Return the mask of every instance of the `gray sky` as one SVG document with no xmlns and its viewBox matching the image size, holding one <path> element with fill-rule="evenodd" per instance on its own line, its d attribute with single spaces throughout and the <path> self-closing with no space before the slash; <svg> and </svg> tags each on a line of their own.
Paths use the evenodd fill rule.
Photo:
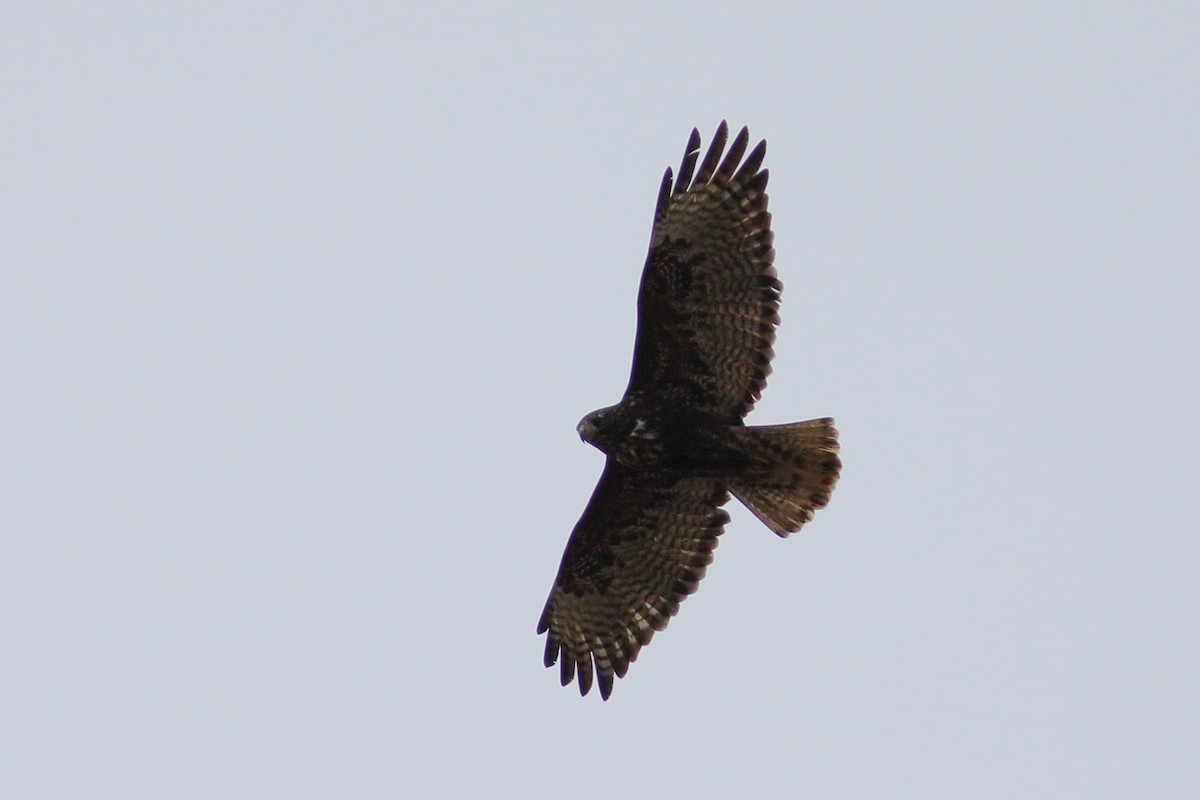
<svg viewBox="0 0 1200 800">
<path fill-rule="evenodd" d="M 254 798 L 731 796 L 851 798 L 1190 797 L 1200 793 L 1198 302 L 1200 253 L 1200 14 L 1188 3 L 966 3 L 612 4 L 590 12 L 554 4 L 405 6 L 401 3 L 145 3 L 24 5 L 2 24 L 0 456 L 0 795 L 16 798 Z M 573 431 L 584 412 L 617 401 L 628 377 L 637 290 L 658 182 L 696 125 L 707 140 L 722 117 L 767 139 L 778 266 L 785 288 L 774 375 L 750 423 L 836 416 L 846 470 L 830 505 L 801 534 L 781 542 L 738 505 L 702 587 L 604 702 L 558 686 L 534 629 L 565 544 L 603 464 Z"/>
</svg>

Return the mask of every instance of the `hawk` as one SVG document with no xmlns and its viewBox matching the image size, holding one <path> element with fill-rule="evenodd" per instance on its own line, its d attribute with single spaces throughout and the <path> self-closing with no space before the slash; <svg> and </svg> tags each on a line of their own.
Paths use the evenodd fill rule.
<svg viewBox="0 0 1200 800">
<path fill-rule="evenodd" d="M 630 381 L 620 403 L 588 413 L 576 427 L 581 438 L 607 454 L 605 469 L 583 514 L 571 534 L 551 593 L 537 628 L 547 634 L 544 665 L 559 663 L 563 687 L 577 676 L 580 694 L 587 695 L 596 676 L 604 700 L 656 631 L 663 630 L 684 599 L 698 588 L 729 516 L 722 508 L 731 493 L 781 538 L 797 530 L 828 502 L 840 471 L 838 433 L 831 418 L 768 426 L 746 426 L 742 420 L 760 397 L 770 370 L 782 286 L 774 269 L 763 140 L 744 158 L 750 134 L 743 127 L 725 152 L 729 129 L 723 121 L 697 170 L 701 141 L 697 129 L 691 132 L 677 179 L 668 167 L 660 186 L 649 251 L 638 295 L 638 323 Z"/>
</svg>

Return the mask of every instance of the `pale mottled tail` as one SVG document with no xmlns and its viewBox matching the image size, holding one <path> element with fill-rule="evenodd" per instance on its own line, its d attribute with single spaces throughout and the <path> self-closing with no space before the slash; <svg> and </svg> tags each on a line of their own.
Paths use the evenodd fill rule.
<svg viewBox="0 0 1200 800">
<path fill-rule="evenodd" d="M 743 475 L 731 482 L 730 491 L 776 534 L 785 538 L 811 519 L 814 511 L 825 506 L 838 479 L 841 466 L 837 430 L 831 417 L 782 425 L 737 428 L 751 457 L 751 463 Z"/>
</svg>

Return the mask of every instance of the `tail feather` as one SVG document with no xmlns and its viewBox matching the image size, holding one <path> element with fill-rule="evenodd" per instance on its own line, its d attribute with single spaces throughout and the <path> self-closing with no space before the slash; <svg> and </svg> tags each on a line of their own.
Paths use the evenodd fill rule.
<svg viewBox="0 0 1200 800">
<path fill-rule="evenodd" d="M 731 483 L 729 490 L 778 536 L 786 537 L 812 518 L 814 511 L 826 506 L 840 474 L 838 432 L 831 417 L 782 425 L 744 427 L 736 430 L 752 460 L 745 472 Z"/>
</svg>

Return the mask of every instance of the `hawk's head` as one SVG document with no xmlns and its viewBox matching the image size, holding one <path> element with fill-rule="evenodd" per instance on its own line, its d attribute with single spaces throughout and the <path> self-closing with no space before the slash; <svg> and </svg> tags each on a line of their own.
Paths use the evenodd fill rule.
<svg viewBox="0 0 1200 800">
<path fill-rule="evenodd" d="M 608 407 L 587 413 L 576 427 L 582 441 L 586 442 L 606 452 L 607 437 L 605 437 L 607 416 L 613 407 Z"/>
<path fill-rule="evenodd" d="M 661 443 L 658 430 L 625 402 L 591 412 L 582 419 L 576 428 L 581 439 L 621 462 L 628 465 L 651 463 L 656 459 L 661 449 Z"/>
</svg>

